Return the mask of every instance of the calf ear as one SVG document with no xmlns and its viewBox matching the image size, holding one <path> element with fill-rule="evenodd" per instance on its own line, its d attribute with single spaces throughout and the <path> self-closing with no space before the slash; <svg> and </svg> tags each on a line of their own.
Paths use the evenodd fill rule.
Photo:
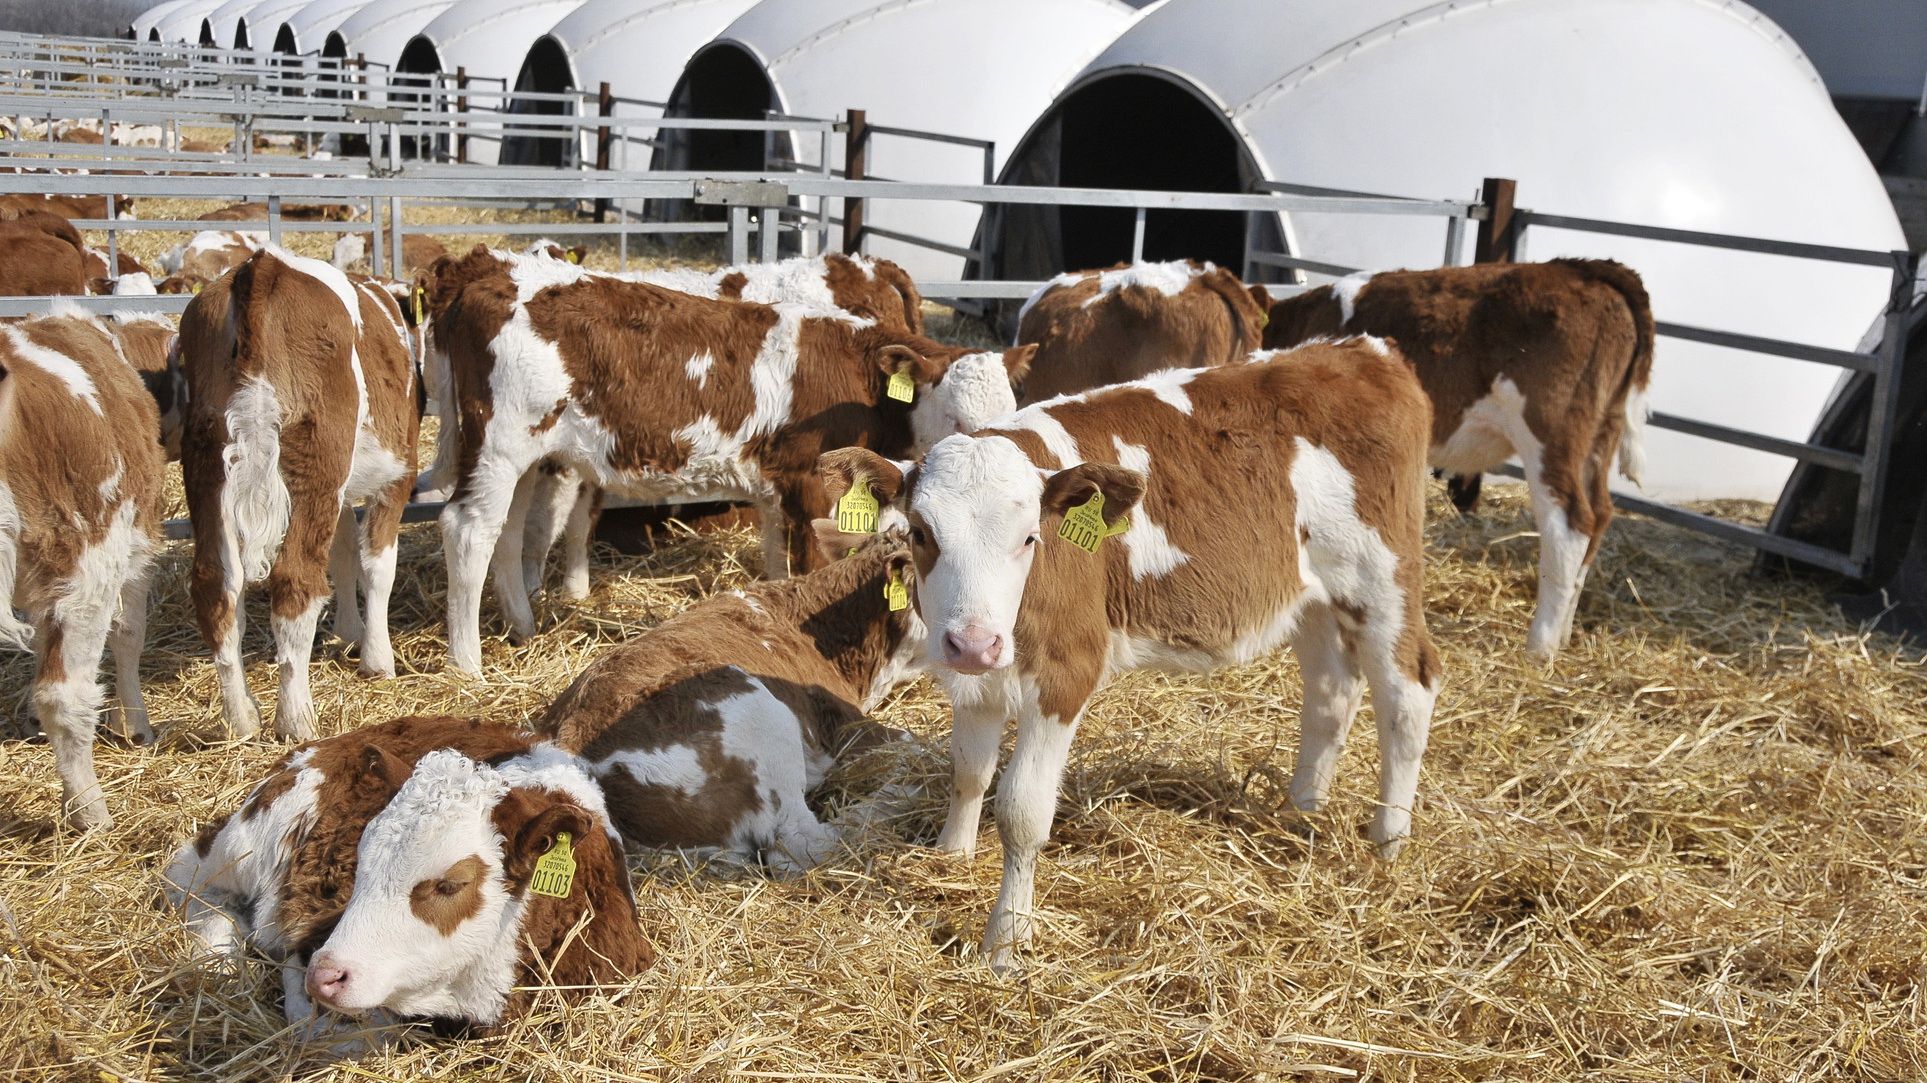
<svg viewBox="0 0 1927 1083">
<path fill-rule="evenodd" d="M 1094 493 L 1100 491 L 1104 494 L 1103 513 L 1107 525 L 1113 525 L 1136 505 L 1143 495 L 1147 478 L 1140 472 L 1105 463 L 1086 463 L 1055 473 L 1046 480 L 1041 500 L 1042 511 L 1062 516 L 1068 509 L 1087 503 Z"/>
<path fill-rule="evenodd" d="M 875 355 L 878 366 L 886 376 L 907 370 L 915 383 L 927 386 L 939 382 L 954 356 L 931 357 L 910 346 L 894 343 L 880 348 Z"/>
<path fill-rule="evenodd" d="M 1025 379 L 1038 347 L 1034 342 L 1015 346 L 1003 352 L 1003 360 L 1010 383 L 1014 386 L 1020 385 Z"/>
<path fill-rule="evenodd" d="M 372 742 L 364 748 L 358 768 L 358 784 L 370 788 L 383 788 L 391 792 L 399 789 L 412 773 L 413 768 L 409 763 L 378 744 Z"/>
<path fill-rule="evenodd" d="M 1262 284 L 1249 284 L 1248 291 L 1262 312 L 1268 315 L 1272 299 L 1266 287 Z"/>
<path fill-rule="evenodd" d="M 821 518 L 812 520 L 812 527 L 818 549 L 827 562 L 833 563 L 850 554 L 852 550 L 868 543 L 877 536 L 873 534 L 852 534 L 841 531 L 834 519 Z"/>
<path fill-rule="evenodd" d="M 859 475 L 866 479 L 881 504 L 889 504 L 896 499 L 902 487 L 905 472 L 902 466 L 865 448 L 849 447 L 826 452 L 818 458 L 817 472 L 832 505 L 849 491 Z"/>
<path fill-rule="evenodd" d="M 504 858 L 505 871 L 515 883 L 526 881 L 533 872 L 535 862 L 555 846 L 558 833 L 568 832 L 572 837 L 572 848 L 596 828 L 590 814 L 574 804 L 557 800 L 542 806 L 515 831 L 512 840 L 507 843 Z"/>
</svg>

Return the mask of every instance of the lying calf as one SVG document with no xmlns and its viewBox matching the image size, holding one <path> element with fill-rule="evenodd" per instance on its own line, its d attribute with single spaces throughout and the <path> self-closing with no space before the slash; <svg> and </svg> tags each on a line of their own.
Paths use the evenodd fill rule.
<svg viewBox="0 0 1927 1083">
<path fill-rule="evenodd" d="M 566 989 L 620 980 L 650 967 L 655 952 L 639 930 L 620 843 L 610 832 L 600 792 L 571 758 L 500 725 L 449 717 L 408 717 L 299 747 L 253 790 L 235 814 L 209 825 L 174 857 L 166 873 L 169 900 L 184 909 L 190 931 L 211 952 L 239 959 L 244 941 L 283 964 L 284 1008 L 291 1023 L 315 1022 L 314 1003 L 354 1016 L 375 1011 L 490 1026 L 520 1012 L 530 994 L 510 990 L 553 983 Z M 555 864 L 557 849 L 574 862 L 573 876 L 532 884 L 537 869 Z"/>
<path fill-rule="evenodd" d="M 867 539 L 839 533 L 832 521 L 818 520 L 815 526 L 826 553 L 854 553 L 804 577 L 764 582 L 701 602 L 635 640 L 604 653 L 551 704 L 538 727 L 561 747 L 582 756 L 605 791 L 612 821 L 631 844 L 652 847 L 716 847 L 762 858 L 779 871 L 805 869 L 824 861 L 836 846 L 837 830 L 818 821 L 805 802 L 805 793 L 820 784 L 837 757 L 903 734 L 864 724 L 864 714 L 909 673 L 923 650 L 922 624 L 908 598 L 909 553 L 901 527 Z M 830 487 L 833 500 L 848 490 L 848 482 Z"/>
</svg>

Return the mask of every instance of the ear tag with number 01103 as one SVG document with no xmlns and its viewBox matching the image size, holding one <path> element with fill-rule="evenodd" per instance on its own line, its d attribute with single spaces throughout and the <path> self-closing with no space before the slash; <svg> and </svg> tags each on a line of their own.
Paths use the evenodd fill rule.
<svg viewBox="0 0 1927 1083">
<path fill-rule="evenodd" d="M 901 569 L 892 570 L 886 583 L 884 593 L 890 612 L 898 612 L 907 609 L 909 605 L 907 586 L 903 579 Z"/>
<path fill-rule="evenodd" d="M 557 832 L 553 846 L 536 861 L 529 889 L 536 894 L 557 898 L 565 898 L 569 895 L 576 866 L 571 849 L 572 835 L 567 832 Z"/>
<path fill-rule="evenodd" d="M 841 532 L 855 534 L 875 533 L 879 509 L 878 503 L 869 486 L 867 478 L 859 476 L 855 478 L 849 490 L 837 502 L 837 525 Z"/>
<path fill-rule="evenodd" d="M 886 391 L 886 397 L 907 403 L 914 402 L 915 384 L 907 367 L 892 374 L 889 379 Z"/>
<path fill-rule="evenodd" d="M 1129 528 L 1128 518 L 1120 518 L 1114 526 L 1106 526 L 1103 514 L 1104 497 L 1101 491 L 1096 491 L 1087 502 L 1067 510 L 1058 530 L 1058 536 L 1089 553 L 1095 554 L 1104 538 L 1123 533 Z"/>
</svg>

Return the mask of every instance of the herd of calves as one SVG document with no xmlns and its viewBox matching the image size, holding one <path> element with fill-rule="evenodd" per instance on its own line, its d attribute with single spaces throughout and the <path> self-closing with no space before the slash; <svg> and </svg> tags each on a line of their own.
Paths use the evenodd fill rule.
<svg viewBox="0 0 1927 1083">
<path fill-rule="evenodd" d="M 173 858 L 167 889 L 209 951 L 283 959 L 287 1016 L 316 1032 L 368 1013 L 499 1025 L 539 986 L 581 990 L 643 971 L 655 956 L 636 919 L 624 847 L 718 847 L 796 871 L 833 856 L 842 823 L 820 823 L 805 800 L 839 756 L 904 736 L 866 717 L 893 688 L 926 671 L 954 704 L 950 805 L 937 847 L 970 854 L 1006 726 L 1018 732 L 996 799 L 1005 870 L 982 950 L 1002 970 L 1031 937 L 1035 874 L 1073 734 L 1090 698 L 1113 673 L 1141 667 L 1203 671 L 1292 645 L 1303 670 L 1302 738 L 1289 795 L 1298 809 L 1321 810 L 1366 685 L 1374 697 L 1381 775 L 1369 835 L 1389 857 L 1406 837 L 1441 669 L 1423 618 L 1422 532 L 1427 467 L 1469 477 L 1518 455 L 1540 531 L 1539 598 L 1526 650 L 1549 659 L 1570 634 L 1577 597 L 1610 514 L 1609 468 L 1637 480 L 1654 326 L 1639 277 L 1617 263 L 1582 260 L 1361 274 L 1279 301 L 1208 263 L 1141 264 L 1059 276 L 1024 304 L 1015 348 L 976 352 L 924 338 L 917 287 L 888 260 L 835 256 L 704 272 L 595 273 L 541 246 L 439 259 L 409 285 L 354 275 L 268 245 L 200 290 L 175 330 L 161 317 L 93 318 L 76 310 L 0 326 L 0 577 L 26 622 L 0 606 L 0 634 L 37 656 L 33 696 L 75 825 L 111 822 L 92 764 L 101 651 L 112 640 L 118 679 L 108 727 L 140 744 L 153 738 L 138 682 L 149 568 L 160 543 L 164 461 L 180 457 L 193 529 L 192 601 L 235 736 L 260 727 L 241 652 L 245 588 L 265 579 L 279 685 L 273 728 L 299 745 L 224 818 Z M 396 672 L 387 619 L 401 512 L 417 487 L 417 428 L 427 399 L 440 404 L 439 443 L 422 485 L 443 491 L 450 667 L 480 673 L 482 584 L 489 577 L 512 642 L 535 633 L 530 600 L 557 545 L 564 597 L 588 591 L 587 538 L 604 491 L 659 502 L 740 500 L 759 512 L 768 580 L 700 603 L 596 658 L 529 728 L 463 718 L 408 717 L 318 741 L 307 667 L 324 608 L 371 678 Z"/>
</svg>

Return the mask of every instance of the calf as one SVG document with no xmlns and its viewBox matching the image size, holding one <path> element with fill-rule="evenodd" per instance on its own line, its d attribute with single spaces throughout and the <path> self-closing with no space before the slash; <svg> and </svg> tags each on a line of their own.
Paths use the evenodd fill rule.
<svg viewBox="0 0 1927 1083">
<path fill-rule="evenodd" d="M 1273 305 L 1265 345 L 1287 346 L 1321 335 L 1364 333 L 1392 337 L 1413 366 L 1433 405 L 1429 460 L 1436 469 L 1474 478 L 1516 453 L 1522 462 L 1540 538 L 1538 605 L 1526 644 L 1530 656 L 1549 661 L 1569 639 L 1580 593 L 1613 510 L 1606 482 L 1616 454 L 1620 471 L 1637 485 L 1643 468 L 1642 438 L 1655 328 L 1646 291 L 1636 273 L 1614 261 L 1563 259 L 1541 264 L 1490 264 L 1423 271 L 1364 272 Z"/>
<path fill-rule="evenodd" d="M 1107 270 L 1078 272 L 1057 276 L 1031 296 L 1020 311 L 1017 341 L 1038 346 L 1024 388 L 1024 401 L 1031 402 L 1142 377 L 1160 369 L 1212 366 L 1242 362 L 1259 344 L 1268 298 L 1262 286 L 1247 287 L 1231 272 L 1208 263 L 1177 262 L 1122 264 Z"/>
<path fill-rule="evenodd" d="M 88 291 L 83 247 L 78 234 L 66 220 L 42 213 L 26 213 L 12 219 L 0 220 L 0 296 L 27 295 L 82 295 Z"/>
<path fill-rule="evenodd" d="M 699 297 L 766 304 L 792 302 L 873 321 L 880 327 L 920 335 L 923 331 L 921 296 L 907 272 L 887 259 L 831 253 L 820 257 L 798 257 L 777 262 L 744 264 L 708 272 L 687 268 L 659 269 L 621 274 L 615 277 L 658 286 Z M 532 496 L 522 552 L 529 592 L 540 590 L 543 560 L 559 535 L 564 543 L 564 577 L 561 596 L 573 599 L 587 596 L 587 538 L 602 496 L 599 489 L 580 480 L 572 470 L 550 463 Z M 579 263 L 587 252 L 579 247 L 565 251 L 553 241 L 541 240 L 524 253 Z M 1001 397 L 1007 404 L 975 403 L 962 416 L 963 423 L 984 420 L 1016 405 L 1007 391 Z M 913 414 L 928 426 L 941 424 L 932 413 Z"/>
<path fill-rule="evenodd" d="M 0 193 L 0 210 L 10 209 L 19 212 L 42 212 L 69 219 L 108 219 L 108 197 L 103 195 Z M 115 217 L 133 218 L 135 201 L 131 196 L 117 196 L 114 201 Z"/>
<path fill-rule="evenodd" d="M 327 264 L 269 247 L 199 292 L 183 315 L 180 346 L 189 391 L 181 461 L 195 543 L 191 592 L 201 633 L 214 654 L 228 727 L 240 737 L 259 730 L 259 710 L 245 682 L 240 651 L 245 585 L 267 579 L 281 685 L 275 728 L 283 736 L 306 740 L 315 734 L 307 671 L 317 623 L 328 592 L 331 547 L 336 598 L 335 632 L 345 641 L 360 641 L 360 672 L 366 676 L 393 676 L 394 664 L 387 628 L 387 605 L 395 570 L 397 531 L 414 479 L 418 415 L 413 366 L 400 313 L 389 293 L 367 280 L 353 281 Z M 366 603 L 365 622 L 354 604 L 357 577 Z M 369 501 L 357 532 L 353 504 Z"/>
<path fill-rule="evenodd" d="M 249 945 L 281 964 L 286 1018 L 313 1031 L 325 1029 L 314 1005 L 356 1015 L 378 1010 L 492 1026 L 525 1007 L 532 986 L 555 984 L 571 995 L 592 984 L 622 980 L 651 966 L 654 950 L 640 933 L 619 839 L 611 833 L 599 790 L 570 758 L 500 725 L 450 717 L 409 717 L 299 747 L 281 760 L 233 814 L 209 825 L 177 852 L 166 873 L 166 894 L 185 914 L 189 931 L 205 951 L 238 960 Z M 563 831 L 576 869 L 558 897 L 530 891 L 533 864 L 552 849 Z"/>
<path fill-rule="evenodd" d="M 170 275 L 191 281 L 195 279 L 211 282 L 239 265 L 268 244 L 268 236 L 265 232 L 218 230 L 205 230 L 195 234 L 189 241 L 163 255 L 161 259 L 162 269 Z M 172 292 L 198 292 L 198 290 L 182 290 Z"/>
<path fill-rule="evenodd" d="M 831 520 L 818 520 L 819 537 L 839 555 L 855 546 L 854 553 L 815 572 L 706 599 L 635 639 L 604 652 L 548 707 L 538 727 L 561 747 L 582 756 L 604 790 L 613 822 L 630 844 L 649 847 L 718 847 L 756 856 L 783 871 L 810 868 L 832 853 L 838 832 L 818 821 L 804 800 L 840 755 L 876 744 L 881 728 L 863 724 L 865 714 L 905 677 L 917 672 L 923 648 L 922 626 L 905 593 L 910 560 L 902 527 L 862 538 L 841 534 Z"/>
<path fill-rule="evenodd" d="M 119 344 L 121 354 L 133 368 L 153 399 L 159 415 L 159 440 L 169 461 L 179 460 L 181 452 L 181 437 L 185 419 L 186 381 L 181 367 L 176 329 L 169 318 L 157 313 L 113 313 L 111 328 Z"/>
<path fill-rule="evenodd" d="M 1017 718 L 1016 748 L 999 788 L 997 820 L 1005 855 L 1002 889 L 985 931 L 984 950 L 1000 969 L 1029 938 L 1037 857 L 1047 835 L 1069 746 L 1091 695 L 1116 671 L 1137 668 L 1201 671 L 1259 658 L 1289 639 L 1305 674 L 1301 748 L 1290 791 L 1298 808 L 1321 809 L 1366 679 L 1373 690 L 1380 754 L 1379 803 L 1369 834 L 1390 857 L 1409 831 L 1417 777 L 1441 673 L 1421 610 L 1426 398 L 1406 364 L 1377 339 L 1353 339 L 1256 357 L 1247 365 L 1163 372 L 1143 380 L 1028 407 L 977 433 L 941 440 L 908 477 L 875 454 L 856 448 L 824 456 L 824 470 L 864 475 L 907 510 L 929 655 L 955 707 L 950 813 L 936 845 L 968 854 L 976 847 L 979 812 L 1008 718 Z"/>
<path fill-rule="evenodd" d="M 52 747 L 67 820 L 83 828 L 107 828 L 112 820 L 95 774 L 91 749 L 103 696 L 97 682 L 101 653 L 111 634 L 119 703 L 107 720 L 110 728 L 138 745 L 153 741 L 138 674 L 145 629 L 148 570 L 160 540 L 164 467 L 155 408 L 134 370 L 120 358 L 112 330 L 76 309 L 66 314 L 0 326 L 0 604 L 0 641 L 36 654 L 32 697 L 37 717 Z M 26 611 L 27 624 L 16 619 L 15 609 Z"/>
<path fill-rule="evenodd" d="M 448 362 L 439 464 L 452 464 L 455 484 L 442 520 L 449 565 L 450 654 L 454 667 L 473 674 L 480 668 L 479 604 L 482 580 L 493 556 L 496 587 L 516 637 L 533 631 L 521 557 L 522 532 L 537 463 L 551 456 L 607 489 L 667 502 L 723 498 L 754 501 L 763 513 L 766 569 L 779 578 L 789 562 L 809 566 L 808 522 L 829 510 L 811 473 L 816 456 L 831 447 L 862 445 L 899 455 L 910 448 L 913 411 L 944 410 L 930 390 L 951 362 L 969 351 L 809 308 L 714 301 L 584 272 L 577 266 L 546 259 L 519 259 L 479 248 L 461 261 L 438 265 L 431 318 Z"/>
<path fill-rule="evenodd" d="M 104 295 L 116 293 L 116 281 L 123 276 L 146 275 L 146 268 L 135 258 L 123 250 L 112 254 L 116 257 L 110 261 L 108 250 L 99 247 L 89 246 L 83 249 L 83 263 L 88 291 L 95 294 Z"/>
</svg>

